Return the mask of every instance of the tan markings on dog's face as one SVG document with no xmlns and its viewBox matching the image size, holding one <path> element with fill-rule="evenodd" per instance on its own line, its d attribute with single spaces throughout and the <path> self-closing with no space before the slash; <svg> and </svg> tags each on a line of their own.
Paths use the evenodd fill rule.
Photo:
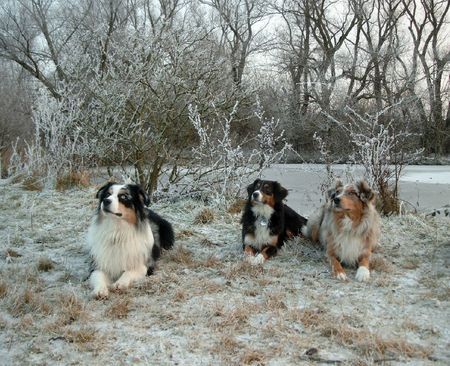
<svg viewBox="0 0 450 366">
<path fill-rule="evenodd" d="M 107 215 L 114 215 L 118 218 L 126 220 L 129 224 L 135 225 L 137 222 L 137 218 L 135 210 L 132 202 L 132 198 L 130 193 L 125 185 L 115 184 L 108 189 L 107 194 L 103 200 L 101 207 L 102 211 Z"/>
<path fill-rule="evenodd" d="M 336 209 L 344 211 L 346 215 L 350 216 L 353 219 L 357 220 L 362 217 L 364 205 L 360 198 L 359 193 L 355 186 L 353 184 L 345 185 L 342 190 L 337 191 L 334 200 L 334 204 Z"/>
<path fill-rule="evenodd" d="M 132 225 L 137 225 L 137 216 L 132 202 L 132 198 L 130 192 L 125 188 L 121 188 L 118 193 L 118 213 L 122 214 L 122 218 Z"/>
<path fill-rule="evenodd" d="M 273 208 L 275 205 L 275 198 L 273 188 L 273 184 L 263 181 L 261 181 L 255 186 L 253 194 L 257 193 L 257 197 L 252 201 L 260 202 L 264 204 L 266 204 Z"/>
</svg>

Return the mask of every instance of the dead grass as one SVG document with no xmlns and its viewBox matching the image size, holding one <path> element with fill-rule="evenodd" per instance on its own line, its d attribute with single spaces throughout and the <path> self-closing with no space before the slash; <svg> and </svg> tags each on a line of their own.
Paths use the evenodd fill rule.
<svg viewBox="0 0 450 366">
<path fill-rule="evenodd" d="M 388 273 L 392 272 L 392 265 L 384 258 L 378 255 L 374 256 L 372 256 L 370 260 L 370 269 L 374 271 L 380 272 L 384 272 Z"/>
<path fill-rule="evenodd" d="M 8 309 L 13 316 L 23 316 L 26 314 L 32 314 L 47 315 L 51 313 L 52 309 L 51 305 L 38 293 L 29 288 L 25 288 L 25 289 L 12 298 L 9 304 Z"/>
<path fill-rule="evenodd" d="M 292 309 L 287 312 L 286 318 L 291 321 L 296 321 L 294 322 L 300 323 L 307 328 L 318 328 L 324 326 L 330 322 L 330 318 L 324 310 L 320 309 L 303 309 L 305 310 L 297 309 Z"/>
<path fill-rule="evenodd" d="M 415 257 L 407 257 L 409 258 L 405 258 L 401 263 L 401 267 L 405 269 L 411 270 L 416 269 L 419 267 L 421 262 L 419 258 Z"/>
<path fill-rule="evenodd" d="M 86 171 L 71 171 L 67 173 L 57 177 L 56 182 L 56 187 L 55 187 L 57 191 L 63 191 L 75 187 L 82 187 L 87 188 L 90 184 L 90 174 Z"/>
<path fill-rule="evenodd" d="M 182 245 L 176 245 L 172 250 L 167 252 L 167 260 L 184 266 L 188 266 L 189 267 L 193 265 L 195 261 L 192 257 L 192 252 L 187 249 Z"/>
<path fill-rule="evenodd" d="M 26 330 L 31 328 L 34 326 L 35 322 L 32 314 L 27 314 L 21 318 L 19 324 L 19 328 L 22 330 Z"/>
<path fill-rule="evenodd" d="M 321 330 L 322 336 L 331 338 L 339 344 L 348 347 L 350 346 L 363 356 L 377 357 L 392 356 L 400 356 L 410 358 L 426 358 L 430 356 L 432 351 L 416 344 L 412 344 L 402 339 L 385 339 L 378 335 L 365 330 L 355 329 L 338 323 L 328 325 Z"/>
<path fill-rule="evenodd" d="M 8 290 L 8 286 L 6 282 L 2 281 L 0 283 L 0 299 L 5 297 L 7 294 Z"/>
<path fill-rule="evenodd" d="M 13 258 L 17 258 L 23 256 L 15 250 L 13 249 L 8 248 L 7 250 L 6 248 L 5 255 L 6 259 L 8 259 L 8 257 Z"/>
<path fill-rule="evenodd" d="M 85 302 L 78 297 L 74 294 L 62 294 L 59 300 L 59 306 L 61 310 L 60 319 L 62 325 L 67 325 L 72 323 L 86 316 L 85 307 L 86 309 Z"/>
<path fill-rule="evenodd" d="M 128 317 L 128 315 L 130 311 L 130 304 L 131 302 L 129 298 L 122 298 L 121 296 L 121 298 L 114 300 L 110 306 L 106 309 L 105 314 L 109 317 L 113 319 L 122 319 Z"/>
<path fill-rule="evenodd" d="M 265 365 L 266 363 L 264 354 L 258 351 L 252 350 L 246 350 L 244 354 L 241 358 L 240 360 L 240 364 L 245 365 Z"/>
<path fill-rule="evenodd" d="M 214 211 L 211 209 L 207 207 L 205 207 L 197 214 L 194 220 L 194 224 L 206 224 L 210 223 L 214 220 L 215 216 Z"/>
<path fill-rule="evenodd" d="M 38 271 L 44 272 L 48 272 L 54 269 L 54 263 L 51 259 L 43 257 L 41 257 L 38 262 L 37 267 Z"/>
<path fill-rule="evenodd" d="M 184 229 L 184 230 L 177 231 L 175 236 L 176 238 L 176 240 L 182 240 L 191 237 L 195 235 L 195 233 L 191 230 Z"/>
<path fill-rule="evenodd" d="M 184 289 L 180 289 L 176 291 L 174 296 L 173 301 L 178 302 L 182 302 L 186 301 L 187 297 L 186 291 Z"/>
<path fill-rule="evenodd" d="M 219 244 L 215 243 L 209 239 L 208 238 L 204 238 L 203 240 L 202 238 L 201 244 L 202 246 L 211 247 L 217 247 L 218 245 Z"/>
<path fill-rule="evenodd" d="M 246 202 L 246 200 L 242 199 L 238 199 L 232 203 L 227 209 L 227 212 L 231 214 L 241 214 L 245 206 Z"/>
<path fill-rule="evenodd" d="M 204 267 L 211 268 L 215 268 L 219 267 L 223 265 L 222 261 L 213 254 L 209 256 L 208 257 L 204 262 Z"/>
<path fill-rule="evenodd" d="M 35 175 L 31 175 L 23 178 L 22 182 L 22 186 L 24 190 L 31 191 L 42 191 L 44 186 L 43 185 L 42 180 L 39 176 Z"/>
<path fill-rule="evenodd" d="M 238 278 L 243 277 L 253 277 L 251 276 L 258 277 L 265 272 L 263 266 L 253 266 L 245 261 L 241 261 L 236 264 L 231 265 L 231 267 L 226 269 L 224 274 L 225 278 L 229 280 Z"/>
<path fill-rule="evenodd" d="M 83 344 L 92 342 L 96 340 L 97 330 L 92 327 L 85 325 L 81 327 L 76 329 L 67 329 L 64 333 L 64 337 L 69 343 Z"/>
<path fill-rule="evenodd" d="M 230 334 L 225 334 L 227 335 L 222 335 L 219 339 L 219 346 L 217 350 L 221 352 L 225 351 L 229 353 L 234 353 L 235 351 L 240 349 L 241 347 L 240 343 L 236 340 L 234 336 Z"/>
<path fill-rule="evenodd" d="M 280 310 L 285 310 L 288 308 L 283 300 L 285 299 L 285 294 L 278 292 L 279 293 L 269 294 L 267 297 L 265 301 L 265 307 L 269 310 L 275 311 Z"/>
<path fill-rule="evenodd" d="M 228 331 L 237 331 L 247 326 L 247 323 L 250 316 L 255 310 L 254 304 L 242 303 L 230 309 L 225 309 L 222 305 L 218 305 L 214 308 L 212 312 L 213 316 L 210 321 L 210 326 L 217 330 L 224 331 L 225 329 Z"/>
</svg>

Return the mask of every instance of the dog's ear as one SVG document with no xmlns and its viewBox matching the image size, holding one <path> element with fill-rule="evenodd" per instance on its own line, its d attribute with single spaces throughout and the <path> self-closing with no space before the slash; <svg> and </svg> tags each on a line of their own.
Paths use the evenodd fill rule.
<svg viewBox="0 0 450 366">
<path fill-rule="evenodd" d="M 365 180 L 362 180 L 357 183 L 357 187 L 361 201 L 367 203 L 375 199 L 375 194 L 368 184 Z"/>
<path fill-rule="evenodd" d="M 247 187 L 247 191 L 249 196 L 254 192 L 254 188 L 256 185 L 256 184 L 260 182 L 260 179 L 256 179 L 254 182 Z"/>
<path fill-rule="evenodd" d="M 288 194 L 288 191 L 277 182 L 275 182 L 274 185 L 274 195 L 277 202 L 281 202 Z"/>
<path fill-rule="evenodd" d="M 139 198 L 144 205 L 147 206 L 150 204 L 150 199 L 148 195 L 140 185 L 136 185 L 137 193 Z"/>
<path fill-rule="evenodd" d="M 336 194 L 336 190 L 335 188 L 331 188 L 327 190 L 327 198 L 330 199 L 334 199 L 334 198 Z"/>
<path fill-rule="evenodd" d="M 343 184 L 341 180 L 340 179 L 336 179 L 335 182 L 335 187 L 327 190 L 327 199 L 334 199 L 335 195 L 336 197 L 336 192 L 341 188 L 343 187 Z"/>
<path fill-rule="evenodd" d="M 112 185 L 117 184 L 114 182 L 108 182 L 102 186 L 97 192 L 95 198 L 99 199 L 103 193 L 104 192 L 109 189 Z"/>
</svg>

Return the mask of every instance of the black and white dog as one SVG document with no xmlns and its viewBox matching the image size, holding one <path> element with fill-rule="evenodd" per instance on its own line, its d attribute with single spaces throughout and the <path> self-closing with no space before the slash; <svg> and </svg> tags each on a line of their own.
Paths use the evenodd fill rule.
<svg viewBox="0 0 450 366">
<path fill-rule="evenodd" d="M 106 298 L 109 293 L 109 288 L 120 290 L 128 288 L 132 282 L 151 274 L 154 268 L 155 262 L 160 256 L 161 248 L 168 249 L 174 245 L 174 232 L 171 224 L 146 207 L 149 203 L 149 198 L 140 186 L 133 184 L 120 184 L 109 182 L 99 189 L 95 197 L 99 199 L 98 210 L 88 230 L 87 242 L 92 260 L 90 283 L 93 289 L 93 295 L 98 298 Z"/>
<path fill-rule="evenodd" d="M 288 191 L 277 182 L 257 179 L 247 187 L 248 199 L 241 219 L 242 227 L 242 236 L 243 248 L 247 261 L 254 265 L 263 263 L 272 256 L 276 255 L 278 250 L 283 246 L 284 241 L 295 236 L 301 235 L 301 229 L 307 223 L 307 219 L 298 214 L 291 208 L 283 203 L 284 198 L 288 195 Z"/>
</svg>

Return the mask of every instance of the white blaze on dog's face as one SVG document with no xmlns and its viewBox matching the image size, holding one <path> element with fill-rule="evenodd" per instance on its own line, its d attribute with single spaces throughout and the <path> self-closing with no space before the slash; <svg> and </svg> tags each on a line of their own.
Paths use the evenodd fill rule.
<svg viewBox="0 0 450 366">
<path fill-rule="evenodd" d="M 337 211 L 341 211 L 357 213 L 361 213 L 365 205 L 373 204 L 375 199 L 375 195 L 366 182 L 362 180 L 360 182 L 343 186 L 341 182 L 337 182 L 336 186 L 334 190 L 329 191 L 329 196 L 333 208 Z"/>
<path fill-rule="evenodd" d="M 118 219 L 122 219 L 133 225 L 137 223 L 136 207 L 136 196 L 135 198 L 127 185 L 113 184 L 106 186 L 104 190 L 99 191 L 100 206 L 99 206 L 101 215 L 106 216 L 110 215 Z"/>
<path fill-rule="evenodd" d="M 247 187 L 248 194 L 250 199 L 252 203 L 261 204 L 266 204 L 273 208 L 276 202 L 281 202 L 287 195 L 287 190 L 281 186 L 278 182 L 261 180 L 257 179 L 254 183 Z"/>
<path fill-rule="evenodd" d="M 101 203 L 100 206 L 102 213 L 113 214 L 117 216 L 122 216 L 122 212 L 120 212 L 120 208 L 119 195 L 121 191 L 125 188 L 125 186 L 116 184 L 111 186 L 105 193 L 101 199 Z"/>
</svg>

